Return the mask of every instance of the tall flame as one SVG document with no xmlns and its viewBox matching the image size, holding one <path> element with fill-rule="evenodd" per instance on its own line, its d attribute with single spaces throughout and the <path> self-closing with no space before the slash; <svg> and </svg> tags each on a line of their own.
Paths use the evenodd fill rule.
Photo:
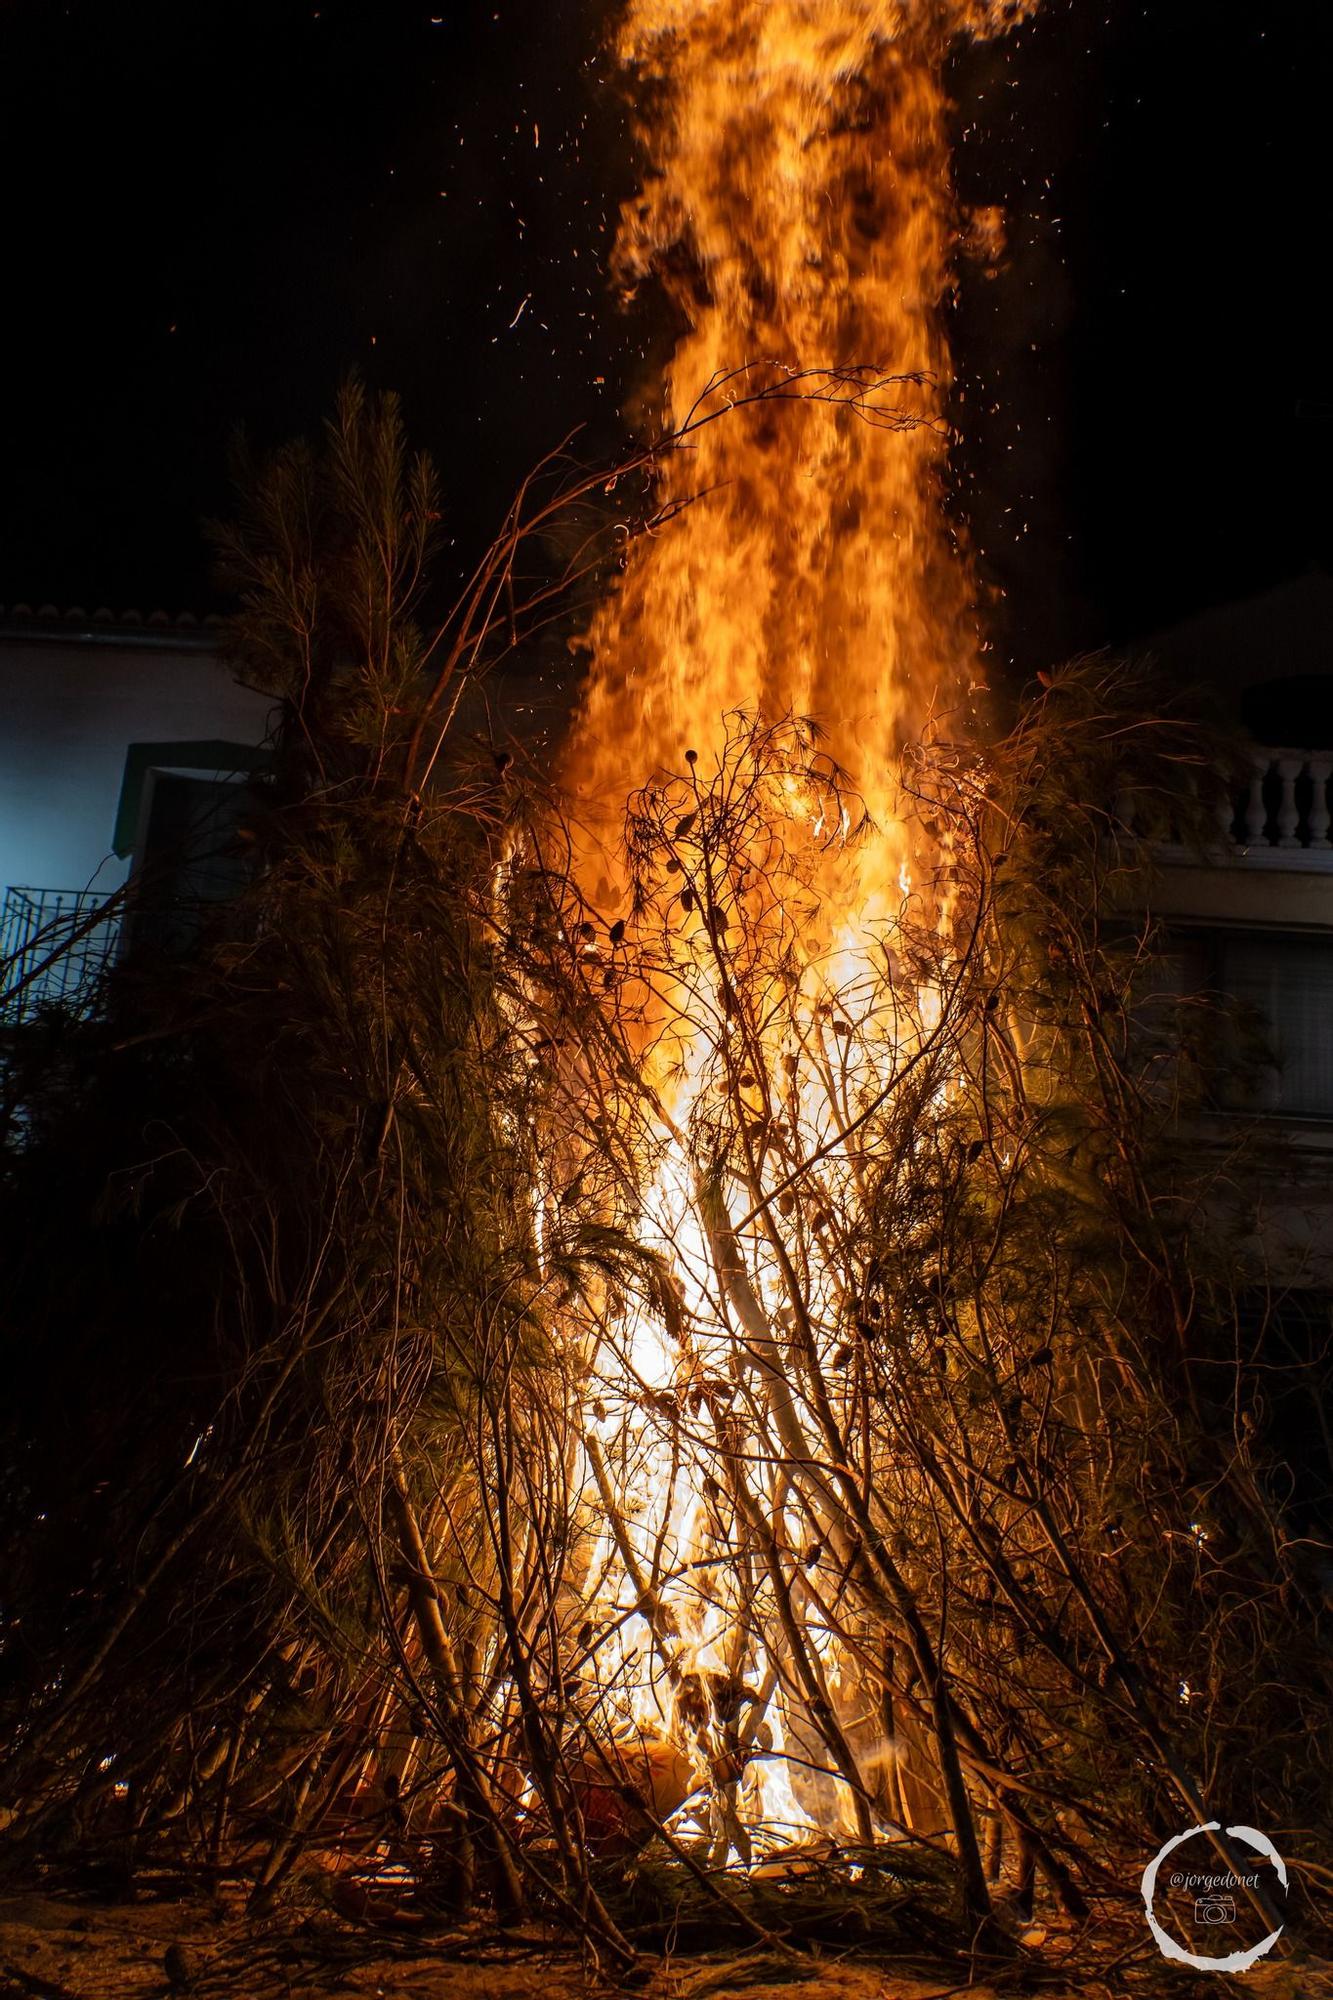
<svg viewBox="0 0 1333 2000">
<path fill-rule="evenodd" d="M 631 0 L 618 49 L 640 84 L 641 134 L 655 170 L 622 217 L 616 269 L 630 287 L 652 273 L 684 324 L 664 380 L 664 424 L 678 428 L 709 385 L 753 364 L 832 369 L 863 367 L 905 378 L 897 400 L 921 424 L 906 432 L 872 427 L 850 409 L 759 404 L 707 426 L 663 470 L 663 503 L 704 495 L 660 537 L 634 549 L 620 589 L 593 623 L 591 671 L 566 761 L 572 785 L 591 813 L 693 748 L 706 755 L 731 710 L 816 717 L 887 836 L 864 867 L 897 878 L 888 775 L 903 741 L 935 706 L 953 707 L 976 679 L 978 645 L 969 572 L 941 503 L 947 439 L 942 417 L 952 375 L 941 319 L 956 241 L 942 67 L 950 36 L 1000 27 L 1019 10 L 994 0 Z"/>
<path fill-rule="evenodd" d="M 1002 27 L 1019 9 L 989 0 L 629 0 L 619 52 L 638 79 L 651 177 L 622 218 L 616 265 L 630 286 L 650 275 L 662 286 L 682 326 L 664 381 L 663 428 L 677 432 L 700 407 L 736 401 L 663 462 L 660 497 L 669 525 L 632 546 L 619 589 L 593 620 L 591 669 L 564 761 L 585 830 L 617 826 L 627 792 L 694 764 L 719 769 L 744 712 L 760 725 L 813 717 L 867 805 L 875 831 L 850 853 L 839 838 L 822 847 L 823 965 L 785 1032 L 819 991 L 849 993 L 867 937 L 901 910 L 906 839 L 896 817 L 893 774 L 902 748 L 933 710 L 959 708 L 979 675 L 971 574 L 943 504 L 950 361 L 941 321 L 955 240 L 942 67 L 951 36 Z M 792 1551 L 805 1536 L 790 1496 L 804 1475 L 791 1435 L 810 1415 L 789 1384 L 787 1431 L 775 1417 L 781 1336 L 783 1281 L 757 1228 L 745 1240 L 753 1326 L 740 1338 L 719 1303 L 717 1218 L 740 1188 L 708 1195 L 685 1133 L 708 1072 L 725 1075 L 740 1110 L 756 1083 L 694 1022 L 716 1015 L 715 914 L 681 896 L 680 1017 L 668 1134 L 643 1193 L 643 1241 L 673 1260 L 691 1332 L 674 1343 L 646 1315 L 630 1317 L 597 1359 L 587 1501 L 603 1525 L 591 1569 L 614 1637 L 600 1657 L 638 1725 L 684 1742 L 710 1796 L 715 1853 L 750 1853 L 743 1822 L 776 1830 L 869 1824 L 846 1779 L 821 1765 L 766 1614 L 733 1566 L 717 1472 L 742 1463 Z M 892 378 L 902 424 L 867 422 L 865 408 L 802 396 L 800 371 Z M 835 1706 L 840 1672 L 815 1558 L 801 1558 L 791 1588 L 807 1607 L 807 1642 Z M 752 1430 L 736 1432 L 734 1415 L 661 1420 L 705 1380 L 751 1383 Z M 830 1153 L 828 1102 L 793 1090 L 786 1109 L 795 1157 Z M 682 1722 L 682 1697 L 702 1685 L 743 1689 L 750 1721 Z M 836 1288 L 813 1254 L 808 1305 L 814 1340 L 838 1324 Z M 872 1070 L 912 1026 L 892 1021 L 855 1030 Z M 820 844 L 822 809 L 793 777 L 789 808 Z M 579 860 L 593 896 L 617 865 L 588 843 Z M 745 399 L 753 380 L 781 383 L 788 369 L 792 397 Z M 849 1101 L 863 1084 L 846 1042 L 839 1069 Z M 870 1762 L 896 1753 L 879 1739 L 861 1747 Z M 797 1069 L 791 1043 L 764 1056 Z M 643 1583 L 648 1573 L 674 1578 L 663 1594 Z M 755 1213 L 755 1185 L 737 1206 Z"/>
</svg>

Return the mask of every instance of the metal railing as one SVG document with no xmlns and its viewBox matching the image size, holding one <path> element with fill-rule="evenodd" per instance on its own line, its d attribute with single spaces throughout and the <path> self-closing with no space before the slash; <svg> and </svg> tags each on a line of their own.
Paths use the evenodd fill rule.
<svg viewBox="0 0 1333 2000">
<path fill-rule="evenodd" d="M 55 890 L 16 886 L 6 889 L 0 907 L 0 1020 L 12 1025 L 32 1017 L 44 1007 L 55 1007 L 84 1016 L 93 1008 L 102 975 L 116 951 L 121 927 L 123 900 L 86 890 Z"/>
</svg>

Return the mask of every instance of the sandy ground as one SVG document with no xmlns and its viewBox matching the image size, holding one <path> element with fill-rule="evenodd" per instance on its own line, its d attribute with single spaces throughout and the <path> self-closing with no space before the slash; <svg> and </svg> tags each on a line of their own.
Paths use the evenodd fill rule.
<svg viewBox="0 0 1333 2000">
<path fill-rule="evenodd" d="M 0 2000 L 163 2000 L 184 1993 L 196 2000 L 458 2000 L 578 2000 L 609 1989 L 590 1968 L 534 1939 L 498 1944 L 479 1938 L 427 1943 L 360 1931 L 322 1914 L 284 1925 L 256 1925 L 225 1903 L 160 1897 L 113 1904 L 78 1894 L 0 1893 Z M 1247 2000 L 1333 2000 L 1333 1969 L 1288 1959 L 1229 1982 L 1170 1972 L 1149 1948 L 1113 1970 L 1073 1955 L 1066 1972 L 1035 1981 L 1019 1973 L 996 1984 L 961 1985 L 959 1972 L 914 1970 L 829 1955 L 791 1963 L 771 1956 L 662 1961 L 638 1992 L 647 2000 L 860 2000 L 938 2000 L 966 1993 L 970 2000 L 1010 2000 L 1010 1995 L 1037 1994 L 1045 2000 L 1106 2000 L 1243 1993 Z"/>
</svg>

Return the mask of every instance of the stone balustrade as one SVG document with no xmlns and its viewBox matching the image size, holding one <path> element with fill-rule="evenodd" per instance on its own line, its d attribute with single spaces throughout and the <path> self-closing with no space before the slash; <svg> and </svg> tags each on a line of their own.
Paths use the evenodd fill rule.
<svg viewBox="0 0 1333 2000">
<path fill-rule="evenodd" d="M 1217 859 L 1247 860 L 1268 866 L 1333 869 L 1333 801 L 1330 797 L 1330 781 L 1333 777 L 1333 751 L 1257 747 L 1249 770 L 1216 804 L 1217 838 L 1201 843 Z M 1154 841 L 1168 856 L 1199 852 L 1198 830 L 1188 837 L 1176 821 L 1183 816 L 1164 811 L 1159 800 L 1154 811 L 1130 789 L 1122 789 L 1115 801 L 1115 816 L 1122 826 Z"/>
<path fill-rule="evenodd" d="M 1333 751 L 1306 751 L 1282 749 L 1257 750 L 1253 767 L 1224 831 L 1235 844 L 1251 849 L 1272 848 L 1289 851 L 1331 851 L 1329 782 L 1333 769 Z"/>
</svg>

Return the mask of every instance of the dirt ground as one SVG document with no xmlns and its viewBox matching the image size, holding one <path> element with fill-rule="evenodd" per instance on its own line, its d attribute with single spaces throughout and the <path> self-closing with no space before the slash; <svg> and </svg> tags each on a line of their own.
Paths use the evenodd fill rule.
<svg viewBox="0 0 1333 2000">
<path fill-rule="evenodd" d="M 539 1938 L 400 1939 L 357 1928 L 321 1912 L 294 1923 L 256 1924 L 228 1902 L 157 1895 L 115 1904 L 77 1893 L 0 1893 L 0 2000 L 163 2000 L 187 1993 L 194 2000 L 578 2000 L 609 1989 L 590 1968 Z M 1333 2000 L 1333 1968 L 1289 1959 L 1260 1967 L 1239 1982 L 1170 1973 L 1149 1947 L 1112 1969 L 1069 1941 L 1067 1969 L 970 1985 L 959 1971 L 899 1967 L 828 1953 L 817 1959 L 785 1960 L 769 1956 L 662 1960 L 636 1990 L 646 2000 L 877 2000 L 940 2000 L 965 1993 L 973 2000 L 1002 2000 L 1029 1992 L 1051 2000 L 1113 2000 L 1113 1996 L 1207 1996 L 1239 1990 L 1260 2000 Z"/>
</svg>

